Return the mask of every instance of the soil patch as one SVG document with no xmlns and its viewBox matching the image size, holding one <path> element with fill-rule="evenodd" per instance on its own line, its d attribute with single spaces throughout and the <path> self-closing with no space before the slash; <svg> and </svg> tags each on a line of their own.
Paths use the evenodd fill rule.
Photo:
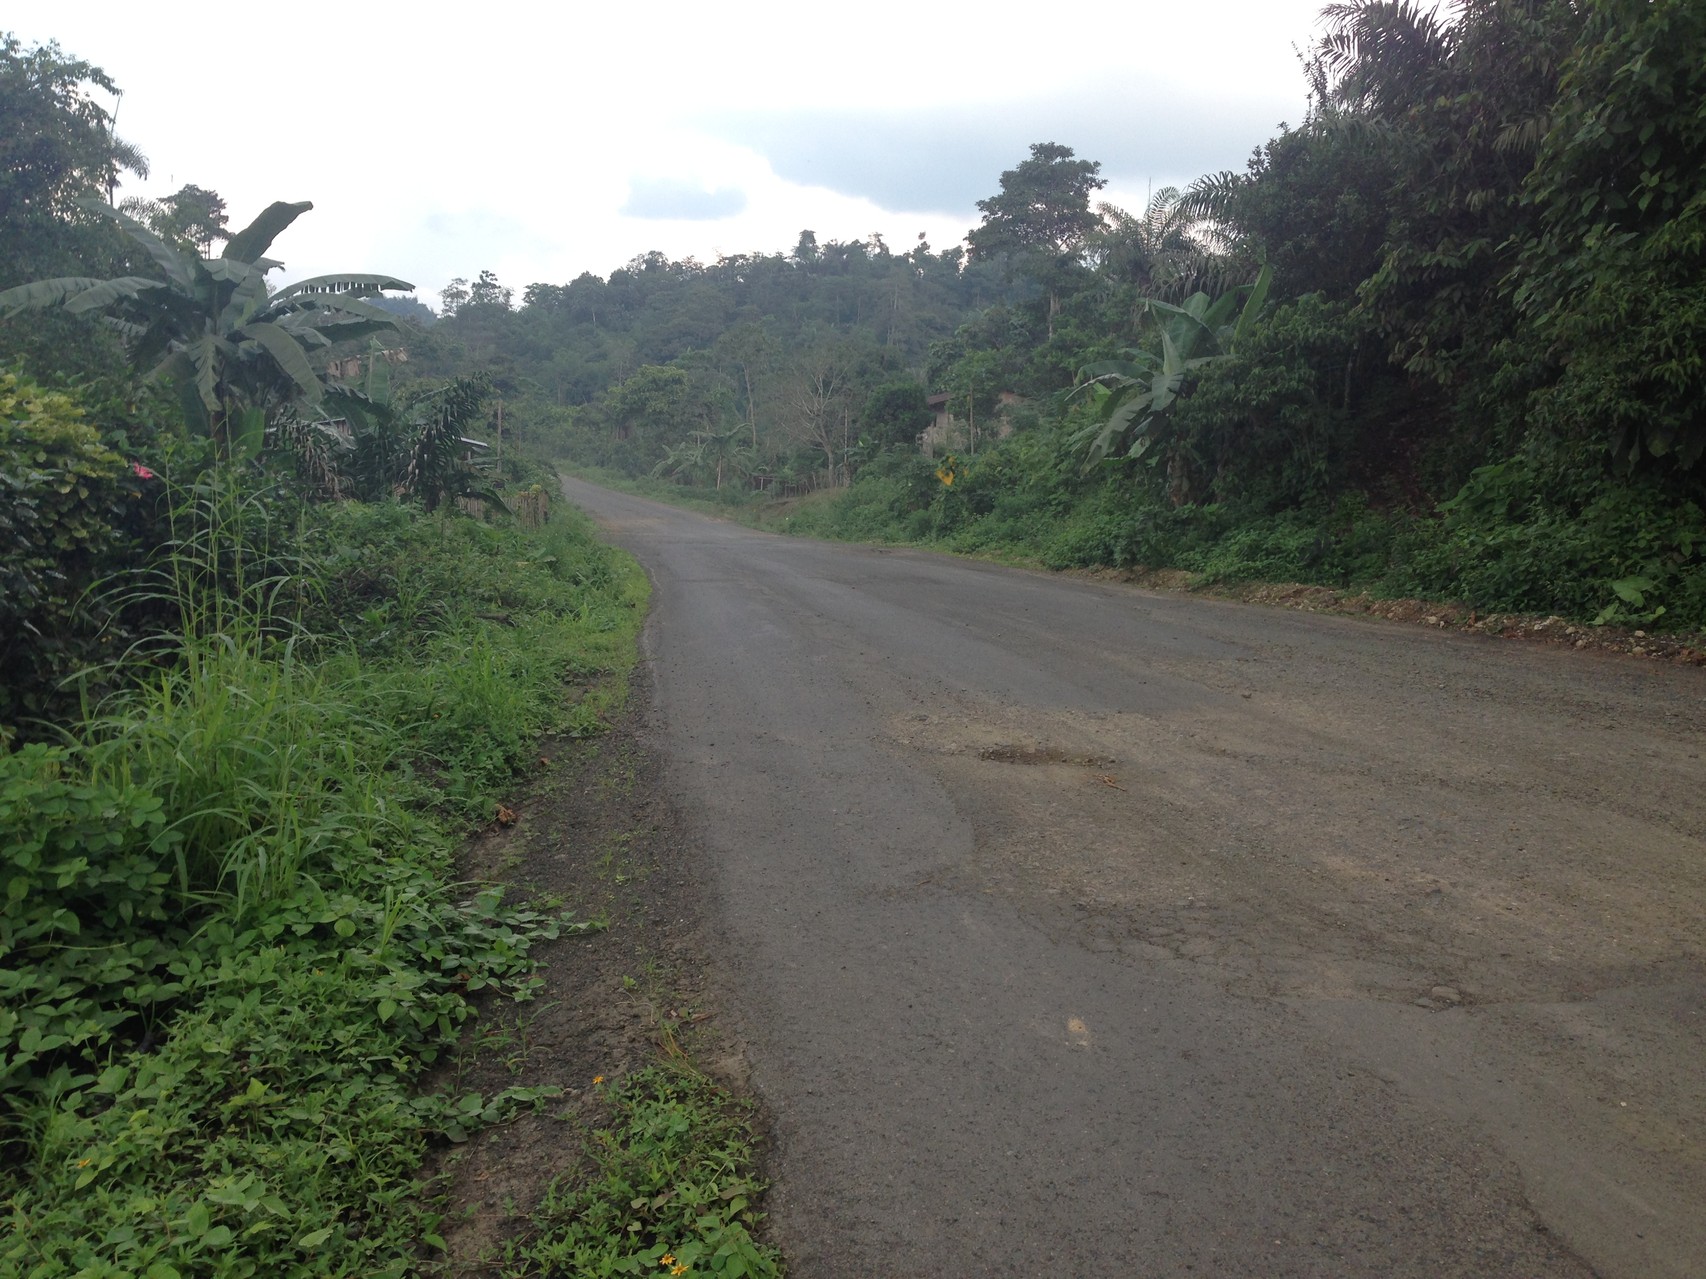
<svg viewBox="0 0 1706 1279">
<path fill-rule="evenodd" d="M 457 1052 L 432 1082 L 462 1092 L 493 1094 L 512 1086 L 562 1089 L 540 1108 L 436 1153 L 428 1169 L 447 1197 L 441 1229 L 452 1275 L 491 1274 L 553 1180 L 581 1165 L 584 1133 L 606 1119 L 593 1080 L 616 1078 L 666 1057 L 687 1058 L 731 1091 L 745 1096 L 746 1066 L 740 1043 L 720 1022 L 707 980 L 704 883 L 699 850 L 688 840 L 660 782 L 658 760 L 644 741 L 648 681 L 636 670 L 628 704 L 606 732 L 594 738 L 543 743 L 539 772 L 502 804 L 498 819 L 463 849 L 459 870 L 470 885 L 503 884 L 513 896 L 563 908 L 575 919 L 601 921 L 603 930 L 544 944 L 536 950 L 543 986 L 531 1002 L 484 999 Z"/>
</svg>

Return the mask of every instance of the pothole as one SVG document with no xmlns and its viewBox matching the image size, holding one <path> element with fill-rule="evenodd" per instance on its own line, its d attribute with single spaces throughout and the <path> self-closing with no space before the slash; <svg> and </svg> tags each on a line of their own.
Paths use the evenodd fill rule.
<svg viewBox="0 0 1706 1279">
<path fill-rule="evenodd" d="M 1019 765 L 1069 765 L 1083 767 L 1106 767 L 1116 763 L 1112 757 L 1076 754 L 1055 747 L 998 745 L 979 750 L 979 758 L 991 762 Z"/>
</svg>

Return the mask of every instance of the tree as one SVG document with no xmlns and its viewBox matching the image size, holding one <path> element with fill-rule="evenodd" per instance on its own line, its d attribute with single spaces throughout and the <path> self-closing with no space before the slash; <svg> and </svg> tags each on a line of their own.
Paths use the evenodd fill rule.
<svg viewBox="0 0 1706 1279">
<path fill-rule="evenodd" d="M 725 478 L 750 473 L 752 452 L 742 441 L 743 424 L 737 423 L 723 431 L 706 430 L 694 432 L 690 438 L 665 446 L 664 457 L 653 469 L 652 474 L 691 483 L 710 478 L 720 493 Z"/>
<path fill-rule="evenodd" d="M 748 321 L 728 327 L 718 337 L 713 349 L 715 356 L 727 366 L 732 366 L 738 373 L 741 397 L 752 450 L 756 453 L 758 446 L 758 422 L 759 384 L 773 357 L 775 344 L 760 323 Z"/>
<path fill-rule="evenodd" d="M 889 382 L 873 390 L 866 400 L 859 416 L 860 433 L 882 447 L 915 445 L 918 436 L 930 423 L 932 417 L 924 387 L 914 380 L 904 379 Z"/>
<path fill-rule="evenodd" d="M 90 96 L 93 89 L 117 95 L 116 86 L 98 67 L 66 56 L 54 42 L 25 51 L 16 36 L 0 35 L 0 234 L 7 248 L 0 265 L 0 285 L 27 279 L 43 271 L 64 268 L 67 251 L 87 250 L 87 240 L 64 234 L 71 226 L 89 227 L 94 220 L 79 205 L 78 200 L 109 195 L 124 172 L 147 176 L 147 162 L 137 149 L 114 135 L 112 116 Z"/>
<path fill-rule="evenodd" d="M 795 439 L 823 453 L 826 468 L 833 477 L 852 442 L 852 426 L 856 356 L 850 349 L 833 344 L 827 344 L 807 353 L 796 365 L 787 397 L 791 431 Z"/>
<path fill-rule="evenodd" d="M 1160 438 L 1160 428 L 1192 377 L 1211 364 L 1230 358 L 1247 335 L 1267 298 L 1272 275 L 1265 267 L 1254 284 L 1235 288 L 1212 300 L 1200 291 L 1178 306 L 1149 298 L 1144 305 L 1155 326 L 1160 352 L 1137 350 L 1127 360 L 1098 362 L 1080 372 L 1080 390 L 1096 388 L 1101 392 L 1100 421 L 1082 430 L 1074 441 L 1085 449 L 1086 468 L 1106 458 L 1129 436 L 1124 457 L 1141 458 Z M 1175 503 L 1187 501 L 1181 455 L 1176 450 L 1168 460 Z"/>
<path fill-rule="evenodd" d="M 468 290 L 467 305 L 478 306 L 497 306 L 508 309 L 511 305 L 513 291 L 509 288 L 502 286 L 492 271 L 483 269 Z"/>
<path fill-rule="evenodd" d="M 1037 282 L 1047 294 L 1050 337 L 1059 302 L 1059 291 L 1079 264 L 1085 240 L 1100 225 L 1090 206 L 1091 193 L 1106 185 L 1097 175 L 1101 163 L 1075 159 L 1073 149 L 1052 142 L 1032 144 L 1030 158 L 1000 176 L 1001 194 L 977 202 L 984 220 L 967 238 L 973 258 L 1006 257 L 1010 270 Z"/>
<path fill-rule="evenodd" d="M 108 198 L 123 174 L 147 174 L 147 164 L 140 152 L 113 134 L 111 114 L 96 101 L 97 94 L 117 94 L 112 81 L 95 66 L 67 56 L 53 43 L 26 50 L 14 36 L 0 34 L 0 290 L 33 279 L 76 271 L 84 274 L 123 273 L 124 239 L 109 223 L 78 206 L 78 199 Z M 85 380 L 98 369 L 118 373 L 124 360 L 111 336 L 64 316 L 33 317 L 29 323 L 0 323 L 0 366 L 20 365 L 52 380 L 71 375 Z"/>
<path fill-rule="evenodd" d="M 455 277 L 440 291 L 441 311 L 442 315 L 447 318 L 455 316 L 470 299 L 470 291 L 467 280 L 462 277 Z"/>
<path fill-rule="evenodd" d="M 484 420 L 484 409 L 490 386 L 482 377 L 459 377 L 446 385 L 413 395 L 404 408 L 406 450 L 399 486 L 400 495 L 421 501 L 429 512 L 437 509 L 444 501 L 455 498 L 476 498 L 506 510 L 502 501 L 467 457 L 469 446 L 463 442 L 467 433 Z"/>
<path fill-rule="evenodd" d="M 1538 421 L 1558 435 L 1606 438 L 1627 462 L 1648 455 L 1669 458 L 1689 469 L 1706 454 L 1706 114 L 1706 10 L 1688 0 L 1598 0 L 1588 7 L 1586 29 L 1560 77 L 1558 105 L 1525 185 L 1525 203 L 1538 215 L 1517 271 L 1516 305 L 1559 368 L 1558 379 L 1535 396 Z"/>
<path fill-rule="evenodd" d="M 609 390 L 603 401 L 604 414 L 614 429 L 610 458 L 616 465 L 632 474 L 644 474 L 668 447 L 712 426 L 706 406 L 696 394 L 689 372 L 679 367 L 647 364 Z"/>
<path fill-rule="evenodd" d="M 151 377 L 168 376 L 178 387 L 187 420 L 207 433 L 227 455 L 250 455 L 260 448 L 267 424 L 283 411 L 312 410 L 334 388 L 308 354 L 397 325 L 393 317 L 361 300 L 384 289 L 412 290 L 413 286 L 388 275 L 355 274 L 315 277 L 270 294 L 264 276 L 281 264 L 264 256 L 271 243 L 312 204 L 275 202 L 247 227 L 230 237 L 219 259 L 203 259 L 198 251 L 169 243 L 127 215 L 92 201 L 86 207 L 117 222 L 148 257 L 155 274 L 107 279 L 64 277 L 39 281 L 0 292 L 0 314 L 12 315 L 26 309 L 60 308 L 74 315 L 102 315 L 118 328 L 138 369 Z"/>
<path fill-rule="evenodd" d="M 158 201 L 133 196 L 119 203 L 120 210 L 142 222 L 162 238 L 174 243 L 195 248 L 205 256 L 210 256 L 213 242 L 229 240 L 226 203 L 218 193 L 188 183 L 177 192 Z"/>
</svg>

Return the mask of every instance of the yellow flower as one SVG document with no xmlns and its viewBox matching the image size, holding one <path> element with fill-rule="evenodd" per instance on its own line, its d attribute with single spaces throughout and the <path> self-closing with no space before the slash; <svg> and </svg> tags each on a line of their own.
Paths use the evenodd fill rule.
<svg viewBox="0 0 1706 1279">
<path fill-rule="evenodd" d="M 675 1259 L 674 1255 L 670 1253 L 665 1253 L 659 1260 L 660 1265 L 667 1267 L 675 1263 Z"/>
<path fill-rule="evenodd" d="M 670 1272 L 672 1276 L 679 1276 L 685 1274 L 689 1268 L 684 1264 L 677 1264 L 672 1268 Z"/>
<path fill-rule="evenodd" d="M 593 1083 L 595 1086 L 601 1084 L 605 1081 L 605 1077 L 602 1075 L 598 1075 L 594 1077 Z"/>
<path fill-rule="evenodd" d="M 89 1166 L 92 1161 L 90 1158 L 83 1158 L 78 1160 L 76 1166 L 79 1168 L 83 1168 Z"/>
</svg>

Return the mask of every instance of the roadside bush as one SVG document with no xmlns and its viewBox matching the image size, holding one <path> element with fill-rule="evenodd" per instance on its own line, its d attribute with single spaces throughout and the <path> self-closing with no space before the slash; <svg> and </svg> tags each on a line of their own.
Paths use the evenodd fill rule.
<svg viewBox="0 0 1706 1279">
<path fill-rule="evenodd" d="M 355 570 L 326 550 L 327 530 L 370 540 L 441 588 L 478 583 L 472 600 L 445 599 L 426 642 L 376 637 L 371 620 L 315 637 L 334 594 L 248 574 L 239 539 L 185 536 L 155 585 L 185 584 L 186 635 L 62 744 L 0 752 L 0 1192 L 0 1274 L 400 1275 L 418 1270 L 437 1237 L 416 1176 L 428 1142 L 458 1139 L 538 1098 L 537 1092 L 418 1096 L 421 1074 L 455 1038 L 473 992 L 492 987 L 518 999 L 533 994 L 528 949 L 563 928 L 559 918 L 452 884 L 453 814 L 491 813 L 489 787 L 513 772 L 545 727 L 591 728 L 615 691 L 589 693 L 575 677 L 620 668 L 630 654 L 645 582 L 573 519 L 533 536 L 403 509 L 348 508 L 309 518 L 297 564 Z M 458 729 L 433 737 L 417 689 Z M 202 588 L 232 576 L 246 588 L 232 594 Z M 460 777 L 464 789 L 448 798 L 433 784 Z M 288 615 L 257 611 L 266 601 L 293 603 Z M 509 621 L 479 616 L 501 602 Z"/>
<path fill-rule="evenodd" d="M 153 501 L 151 471 L 139 469 L 104 444 L 75 395 L 45 389 L 13 373 L 0 373 L 0 734 L 31 721 L 59 719 L 76 705 L 76 692 L 60 688 L 66 678 L 112 656 L 111 608 L 95 590 L 103 579 L 134 557 L 139 523 L 138 508 Z"/>
<path fill-rule="evenodd" d="M 1442 504 L 1438 535 L 1399 566 L 1393 585 L 1409 593 L 1460 599 L 1479 608 L 1551 613 L 1583 619 L 1706 628 L 1706 512 L 1653 475 L 1605 476 L 1596 483 L 1560 484 L 1545 457 L 1521 456 L 1477 470 L 1454 498 Z"/>
<path fill-rule="evenodd" d="M 133 783 L 106 784 L 86 777 L 80 759 L 66 748 L 34 744 L 0 757 L 0 866 L 0 1096 L 14 1100 L 0 1111 L 0 1148 L 16 1139 L 3 1113 L 25 1095 L 38 1097 L 71 1090 L 90 1081 L 77 1067 L 97 1059 L 122 1031 L 135 1043 L 155 1007 L 180 989 L 165 971 L 189 934 L 173 908 L 166 850 L 173 838 L 159 796 Z"/>
</svg>

